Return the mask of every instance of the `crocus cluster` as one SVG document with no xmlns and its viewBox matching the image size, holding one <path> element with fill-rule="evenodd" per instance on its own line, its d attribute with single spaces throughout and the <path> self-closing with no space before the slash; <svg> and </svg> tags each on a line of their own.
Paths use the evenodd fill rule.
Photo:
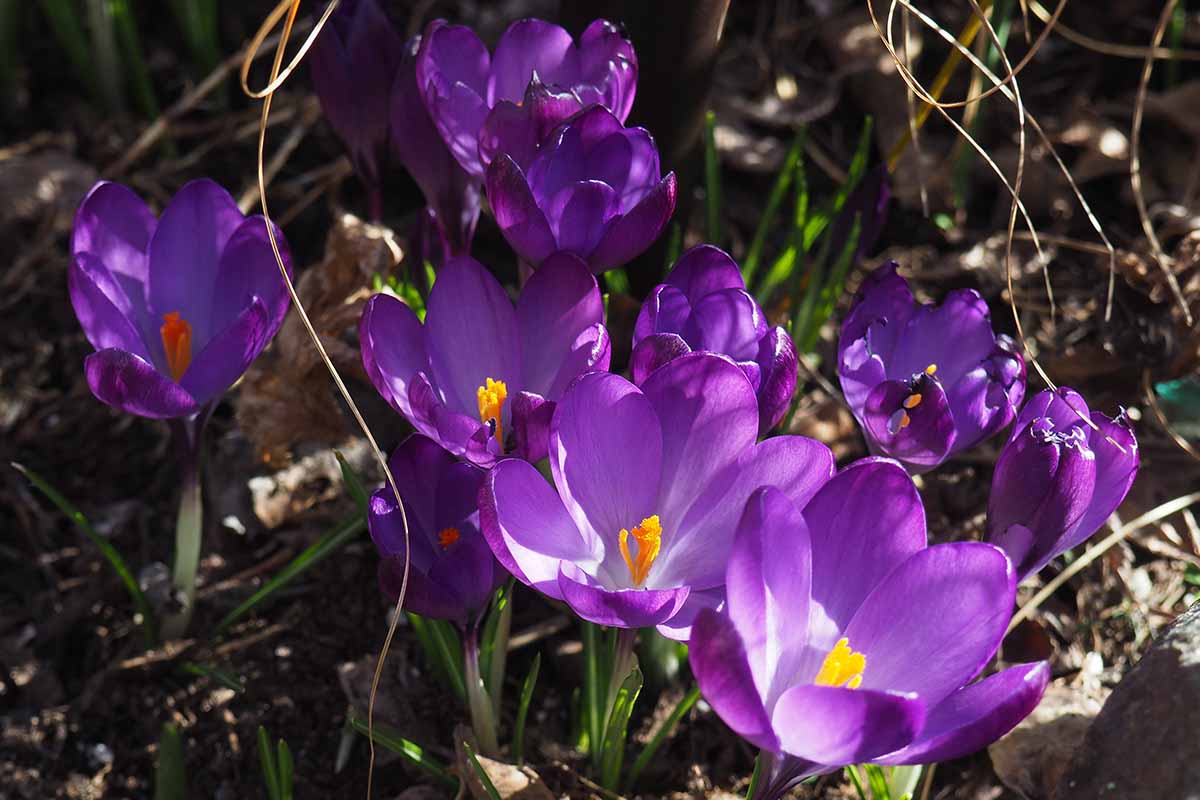
<svg viewBox="0 0 1200 800">
<path fill-rule="evenodd" d="M 940 305 L 919 304 L 892 262 L 868 274 L 842 325 L 836 369 L 872 456 L 837 469 L 829 447 L 801 435 L 769 435 L 792 405 L 797 383 L 797 346 L 747 290 L 739 264 L 712 244 L 690 248 L 644 301 L 633 332 L 628 377 L 610 371 L 613 349 L 597 274 L 630 262 L 659 236 L 675 207 L 675 175 L 662 172 L 650 133 L 624 125 L 635 97 L 638 60 L 617 26 L 598 19 L 578 38 L 539 19 L 513 23 L 491 53 L 471 30 L 437 20 L 405 45 L 374 0 L 344 0 L 314 49 L 313 76 L 323 105 L 364 181 L 377 193 L 390 158 L 414 174 L 447 245 L 420 309 L 385 291 L 368 300 L 358 330 L 363 366 L 378 393 L 413 426 L 388 463 L 399 496 L 386 486 L 369 498 L 368 517 L 383 593 L 396 600 L 407 575 L 407 609 L 453 622 L 463 634 L 470 713 L 486 750 L 494 753 L 498 702 L 480 690 L 477 631 L 490 597 L 509 577 L 566 606 L 587 623 L 632 631 L 649 628 L 690 645 L 690 663 L 703 695 L 728 726 L 761 750 L 763 772 L 754 797 L 775 800 L 802 779 L 855 763 L 916 764 L 963 756 L 1004 735 L 1037 705 L 1050 675 L 1045 662 L 987 670 L 1010 623 L 1017 583 L 1093 533 L 1122 501 L 1138 469 L 1137 444 L 1126 420 L 1090 412 L 1081 395 L 1067 389 L 1042 392 L 1024 406 L 1025 364 L 1010 339 L 994 331 L 984 299 L 971 289 L 951 292 Z M 287 296 L 262 218 L 244 218 L 228 194 L 207 180 L 180 189 L 158 220 L 128 189 L 103 182 L 81 204 L 72 241 L 71 300 L 95 352 L 85 362 L 89 385 L 100 400 L 143 417 L 201 418 L 271 340 L 287 309 Z M 924 508 L 913 479 L 1015 422 L 995 469 L 985 541 L 928 545 Z M 483 187 L 498 226 L 521 264 L 519 289 L 510 292 L 469 251 Z M 850 205 L 868 241 L 875 237 L 887 195 L 882 170 Z"/>
</svg>

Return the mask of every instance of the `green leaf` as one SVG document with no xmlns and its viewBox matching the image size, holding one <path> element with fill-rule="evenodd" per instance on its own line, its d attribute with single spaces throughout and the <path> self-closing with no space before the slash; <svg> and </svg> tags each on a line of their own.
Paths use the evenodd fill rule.
<svg viewBox="0 0 1200 800">
<path fill-rule="evenodd" d="M 880 766 L 873 764 L 865 764 L 863 768 L 866 772 L 873 799 L 876 800 L 891 800 L 890 788 L 883 770 Z"/>
<path fill-rule="evenodd" d="M 798 163 L 802 160 L 805 130 L 801 129 L 793 140 L 785 159 L 784 164 L 773 185 L 747 254 L 742 263 L 743 278 L 747 286 L 753 285 L 761 255 L 771 228 L 776 223 L 776 216 L 796 172 Z"/>
<path fill-rule="evenodd" d="M 156 119 L 159 115 L 160 111 L 144 56 L 135 21 L 129 6 L 129 0 L 107 0 L 124 62 L 129 69 L 133 85 L 135 99 L 143 115 L 149 119 Z"/>
<path fill-rule="evenodd" d="M 623 268 L 619 268 L 608 271 L 604 273 L 607 286 L 609 293 L 613 293 L 629 295 L 631 292 L 631 287 L 627 272 Z"/>
<path fill-rule="evenodd" d="M 277 749 L 277 771 L 280 794 L 280 800 L 293 800 L 294 762 L 288 746 L 284 740 L 279 739 Z"/>
<path fill-rule="evenodd" d="M 356 514 L 352 517 L 344 520 L 333 529 L 327 532 L 284 567 L 246 600 L 223 618 L 217 626 L 213 634 L 214 638 L 222 634 L 231 625 L 274 593 L 341 548 L 344 544 L 360 535 L 366 528 L 366 518 L 360 514 Z"/>
<path fill-rule="evenodd" d="M 705 146 L 704 155 L 706 190 L 706 218 L 707 222 L 706 233 L 708 242 L 720 246 L 722 240 L 721 221 L 721 184 L 718 155 L 715 140 L 715 114 L 710 110 L 705 113 Z"/>
<path fill-rule="evenodd" d="M 411 612 L 405 612 L 428 661 L 438 678 L 462 703 L 466 704 L 466 685 L 464 672 L 462 647 L 455 629 L 444 621 L 428 619 Z"/>
<path fill-rule="evenodd" d="M 451 790 L 457 790 L 458 782 L 441 763 L 427 753 L 423 747 L 401 736 L 387 726 L 375 722 L 372 733 L 368 731 L 367 720 L 351 715 L 350 723 L 356 731 L 371 738 L 375 743 L 403 757 L 411 763 L 423 769 Z"/>
<path fill-rule="evenodd" d="M 368 511 L 369 495 L 358 475 L 339 450 L 335 449 L 334 453 L 339 465 L 345 486 L 348 492 L 354 500 L 361 514 L 365 517 Z"/>
<path fill-rule="evenodd" d="M 601 680 L 600 669 L 601 646 L 598 640 L 599 627 L 587 621 L 581 620 L 582 644 L 584 663 L 584 674 L 581 712 L 584 719 L 584 727 L 588 736 L 588 751 L 592 754 L 594 762 L 598 765 L 603 741 L 603 716 L 605 709 L 604 685 Z"/>
<path fill-rule="evenodd" d="M 281 791 L 278 770 L 273 749 L 270 744 L 269 735 L 264 726 L 259 725 L 257 731 L 258 752 L 263 779 L 269 800 L 281 800 Z"/>
<path fill-rule="evenodd" d="M 629 721 L 635 704 L 643 684 L 643 677 L 639 668 L 635 667 L 623 682 L 617 693 L 604 737 L 604 750 L 601 767 L 601 785 L 613 791 L 617 788 L 623 763 Z"/>
<path fill-rule="evenodd" d="M 65 515 L 69 518 L 80 531 L 91 540 L 117 574 L 141 617 L 141 621 L 147 646 L 152 648 L 157 642 L 155 619 L 149 603 L 136 579 L 117 549 L 107 540 L 97 533 L 87 518 L 59 492 L 37 473 L 14 461 L 11 465 L 27 479 Z"/>
<path fill-rule="evenodd" d="M 186 793 L 186 773 L 182 737 L 178 729 L 173 724 L 164 724 L 160 737 L 156 765 L 155 788 L 155 800 L 184 800 Z"/>
<path fill-rule="evenodd" d="M 530 706 L 534 689 L 537 682 L 540 669 L 541 655 L 539 651 L 535 656 L 522 687 L 517 713 L 514 725 L 513 742 L 513 757 L 519 767 L 524 764 L 525 733 L 528 713 Z"/>
<path fill-rule="evenodd" d="M 664 267 L 664 274 L 670 270 L 680 257 L 682 250 L 683 233 L 682 226 L 677 222 L 671 223 L 670 233 L 670 237 L 668 241 L 666 259 Z"/>
<path fill-rule="evenodd" d="M 698 687 L 693 687 L 679 702 L 666 720 L 641 752 L 631 768 L 625 783 L 625 793 L 630 795 L 638 778 L 644 769 L 652 760 L 661 746 L 671 734 L 677 724 L 697 702 L 700 696 L 700 691 Z"/>
<path fill-rule="evenodd" d="M 180 666 L 181 670 L 188 674 L 207 678 L 224 687 L 239 693 L 244 692 L 246 687 L 243 682 L 229 673 L 221 669 L 193 662 L 183 662 Z"/>
<path fill-rule="evenodd" d="M 483 787 L 491 800 L 501 800 L 501 796 L 491 780 L 487 773 L 479 762 L 470 744 L 465 741 L 461 743 L 464 751 Z"/>
</svg>

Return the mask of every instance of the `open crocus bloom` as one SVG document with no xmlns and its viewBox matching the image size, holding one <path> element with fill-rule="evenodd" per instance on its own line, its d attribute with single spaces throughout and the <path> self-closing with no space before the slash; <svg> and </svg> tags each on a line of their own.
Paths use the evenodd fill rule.
<svg viewBox="0 0 1200 800">
<path fill-rule="evenodd" d="M 979 750 L 1006 732 L 1036 707 L 1050 674 L 1046 662 L 1019 665 L 970 684 L 998 648 L 1011 615 L 1016 587 L 1012 566 L 1001 549 L 971 541 L 926 547 L 924 515 L 915 487 L 899 465 L 880 458 L 856 462 L 827 482 L 802 511 L 781 492 L 769 487 L 755 493 L 746 505 L 727 561 L 725 610 L 703 610 L 695 621 L 689 646 L 691 666 L 704 697 L 733 730 L 762 749 L 772 767 L 756 798 L 776 798 L 801 779 L 855 763 L 916 764 L 955 758 Z"/>
<path fill-rule="evenodd" d="M 740 269 L 729 255 L 713 245 L 697 245 L 682 255 L 663 283 L 655 288 L 641 308 L 634 331 L 631 370 L 634 381 L 640 385 L 658 367 L 695 349 L 724 354 L 740 365 L 756 391 L 759 404 L 759 434 L 764 434 L 783 418 L 796 388 L 798 361 L 795 345 L 782 327 L 769 325 L 759 303 L 746 291 Z"/>
<path fill-rule="evenodd" d="M 546 131 L 586 105 L 601 104 L 623 122 L 632 108 L 637 82 L 637 63 L 632 46 L 614 25 L 604 20 L 594 20 L 575 43 L 563 28 L 541 20 L 525 19 L 513 23 L 502 36 L 492 56 L 472 29 L 438 20 L 427 25 L 418 59 L 417 75 L 429 112 L 449 149 L 468 173 L 480 179 L 494 155 L 511 150 L 514 158 L 527 157 L 530 140 L 535 147 Z M 531 81 L 544 87 L 534 91 L 534 102 L 527 104 Z"/>
<path fill-rule="evenodd" d="M 1037 572 L 1055 557 L 1089 538 L 1120 505 L 1136 476 L 1139 462 L 1137 442 L 1123 413 L 1115 419 L 1090 411 L 1082 395 L 1064 386 L 1057 391 L 1045 390 L 1026 403 L 996 464 L 988 506 L 987 540 L 1006 550 L 1016 567 L 1019 580 Z M 1087 425 L 1089 418 L 1096 428 Z"/>
<path fill-rule="evenodd" d="M 509 156 L 500 154 L 488 169 L 486 186 L 493 213 L 509 245 L 527 262 L 535 267 L 555 250 L 567 250 L 585 259 L 596 273 L 621 266 L 643 252 L 660 234 L 675 208 L 676 184 L 674 172 L 661 177 L 658 153 L 651 135 L 643 128 L 626 129 L 612 113 L 600 106 L 591 106 L 560 125 L 543 143 L 525 171 Z"/>
<path fill-rule="evenodd" d="M 634 628 L 657 625 L 663 634 L 684 640 L 697 610 L 720 603 L 736 521 L 751 491 L 762 485 L 776 486 L 796 503 L 805 503 L 832 474 L 833 458 L 827 447 L 806 437 L 780 436 L 756 444 L 759 417 L 754 392 L 743 371 L 725 357 L 695 352 L 675 360 L 655 372 L 640 388 L 617 375 L 596 372 L 579 378 L 558 403 L 550 428 L 551 485 L 531 464 L 512 459 L 501 461 L 489 474 L 480 493 L 481 525 L 498 559 L 518 579 L 550 597 L 567 602 L 578 615 L 597 624 Z"/>
<path fill-rule="evenodd" d="M 895 458 L 916 474 L 936 467 L 952 455 L 976 445 L 1012 422 L 1025 391 L 1025 365 L 1009 337 L 994 334 L 987 305 L 975 290 L 955 290 L 938 306 L 917 304 L 903 278 L 897 275 L 895 262 L 888 262 L 868 276 L 843 324 L 839 340 L 838 369 L 842 390 L 873 452 Z"/>
<path fill-rule="evenodd" d="M 480 263 L 469 257 L 452 258 L 440 271 L 429 297 L 424 325 L 410 308 L 391 295 L 377 294 L 368 302 L 359 325 L 363 365 L 378 391 L 420 431 L 454 454 L 486 467 L 507 453 L 534 461 L 545 458 L 549 425 L 555 402 L 578 374 L 591 370 L 608 370 L 611 346 L 603 321 L 603 304 L 596 280 L 582 261 L 566 253 L 553 256 L 526 284 L 515 307 L 499 283 Z"/>
<path fill-rule="evenodd" d="M 187 183 L 168 204 L 159 220 L 133 192 L 119 184 L 102 182 L 93 187 L 77 210 L 72 237 L 72 262 L 68 275 L 71 301 L 84 332 L 97 351 L 86 358 L 85 369 L 90 389 L 100 401 L 138 416 L 157 418 L 190 417 L 224 393 L 260 354 L 282 323 L 290 301 L 261 216 L 244 217 L 228 193 L 209 179 Z M 282 234 L 276 230 L 276 240 L 290 274 L 290 257 Z"/>
<path fill-rule="evenodd" d="M 484 610 L 492 593 L 506 577 L 479 530 L 476 500 L 484 472 L 478 467 L 458 460 L 430 439 L 414 433 L 399 446 L 389 460 L 389 467 L 399 489 L 407 516 L 411 562 L 405 608 L 423 616 L 451 620 L 466 625 Z M 380 555 L 379 578 L 381 590 L 394 601 L 400 592 L 405 560 L 404 524 L 391 487 L 386 484 L 371 496 L 368 515 L 370 533 Z"/>
</svg>

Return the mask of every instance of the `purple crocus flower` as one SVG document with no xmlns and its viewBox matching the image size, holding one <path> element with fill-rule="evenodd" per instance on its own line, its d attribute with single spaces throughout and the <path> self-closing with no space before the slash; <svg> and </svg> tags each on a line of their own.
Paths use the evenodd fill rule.
<svg viewBox="0 0 1200 800">
<path fill-rule="evenodd" d="M 1018 665 L 971 684 L 998 648 L 1011 616 L 1017 581 L 1005 552 L 985 543 L 965 542 L 926 546 L 924 511 L 913 483 L 897 463 L 875 457 L 851 465 L 826 483 L 802 511 L 786 495 L 771 486 L 755 493 L 744 508 L 724 576 L 728 601 L 723 611 L 705 610 L 696 619 L 689 645 L 691 666 L 704 697 L 734 731 L 761 749 L 767 767 L 754 798 L 773 800 L 804 778 L 856 763 L 917 764 L 956 758 L 978 750 L 1010 730 L 1037 705 L 1050 675 L 1046 662 Z"/>
<path fill-rule="evenodd" d="M 509 156 L 501 154 L 491 163 L 487 173 L 487 193 L 494 215 L 507 241 L 522 259 L 535 267 L 556 250 L 567 250 L 585 259 L 596 273 L 621 266 L 643 252 L 658 237 L 675 209 L 676 180 L 673 172 L 661 177 L 658 153 L 651 135 L 643 128 L 625 128 L 614 114 L 598 105 L 583 110 L 553 131 L 524 169 Z"/>
<path fill-rule="evenodd" d="M 507 577 L 480 533 L 476 501 L 484 473 L 482 468 L 460 461 L 427 437 L 413 433 L 397 448 L 389 460 L 389 468 L 400 491 L 408 521 L 411 558 L 405 608 L 427 617 L 452 620 L 465 627 L 475 620 L 486 607 L 492 593 Z M 405 557 L 404 525 L 391 488 L 386 484 L 371 496 L 368 514 L 369 530 L 380 556 L 379 583 L 384 594 L 396 601 L 402 581 Z"/>
<path fill-rule="evenodd" d="M 97 351 L 85 360 L 86 376 L 92 391 L 100 401 L 138 416 L 154 418 L 194 417 L 226 391 L 258 356 L 282 324 L 290 302 L 261 216 L 244 217 L 229 194 L 210 179 L 190 182 L 175 195 L 158 219 L 132 191 L 119 184 L 102 182 L 93 187 L 77 211 L 72 237 L 73 260 L 68 274 L 71 302 L 87 337 Z M 274 234 L 290 274 L 290 256 L 281 232 Z"/>
<path fill-rule="evenodd" d="M 385 166 L 388 160 L 391 97 L 397 73 L 406 52 L 404 40 L 375 0 L 342 0 L 308 53 L 312 80 L 326 118 L 345 144 L 355 168 L 371 195 L 373 207 L 378 203 Z M 379 208 L 372 208 L 372 216 L 377 219 Z"/>
<path fill-rule="evenodd" d="M 1025 393 L 1025 365 L 1010 338 L 993 333 L 987 304 L 975 290 L 955 290 L 938 306 L 917 304 L 894 262 L 887 262 L 867 277 L 843 323 L 839 343 L 838 370 L 843 392 L 873 452 L 895 458 L 915 473 L 926 471 L 993 435 L 1011 422 Z"/>
<path fill-rule="evenodd" d="M 1004 549 L 1015 564 L 1019 580 L 1035 573 L 1057 556 L 1083 542 L 1097 530 L 1122 502 L 1137 474 L 1139 459 L 1137 441 L 1123 413 L 1113 420 L 1098 412 L 1090 412 L 1083 397 L 1065 386 L 1057 391 L 1046 389 L 1026 403 L 997 462 L 988 507 L 987 540 Z"/>
<path fill-rule="evenodd" d="M 612 373 L 593 373 L 581 376 L 560 400 L 549 429 L 552 485 L 530 464 L 512 458 L 501 461 L 488 475 L 480 494 L 481 527 L 498 559 L 516 578 L 552 598 L 564 601 L 580 616 L 594 623 L 625 628 L 656 626 L 666 635 L 684 640 L 697 611 L 720 603 L 736 521 L 751 491 L 762 485 L 774 486 L 801 505 L 833 474 L 831 451 L 819 442 L 799 436 L 778 436 L 756 444 L 759 414 L 753 388 L 742 370 L 725 356 L 693 352 L 662 366 L 639 387 Z"/>
<path fill-rule="evenodd" d="M 427 26 L 418 58 L 417 75 L 429 112 L 449 149 L 467 172 L 480 180 L 494 156 L 507 151 L 521 166 L 551 128 L 586 105 L 601 104 L 623 122 L 629 115 L 636 91 L 637 64 L 632 45 L 611 22 L 594 20 L 575 43 L 563 28 L 538 19 L 517 20 L 504 32 L 493 55 L 471 29 L 437 20 Z"/>
<path fill-rule="evenodd" d="M 655 288 L 642 306 L 636 322 L 630 368 L 635 383 L 641 384 L 660 366 L 695 349 L 724 354 L 739 364 L 757 392 L 759 407 L 759 434 L 765 434 L 779 422 L 789 406 L 796 387 L 798 363 L 795 345 L 782 327 L 769 325 L 762 308 L 746 290 L 740 269 L 728 254 L 713 245 L 698 245 L 682 255 L 663 283 Z"/>
<path fill-rule="evenodd" d="M 595 278 L 581 260 L 564 252 L 553 257 L 526 284 L 515 307 L 499 283 L 480 263 L 469 257 L 452 258 L 440 271 L 429 296 L 424 324 L 409 307 L 391 295 L 377 294 L 367 303 L 359 327 L 364 367 L 380 394 L 422 432 L 454 454 L 486 468 L 507 453 L 534 461 L 546 457 L 548 429 L 555 402 L 579 373 L 609 368 L 610 341 L 603 323 L 603 303 Z"/>
</svg>

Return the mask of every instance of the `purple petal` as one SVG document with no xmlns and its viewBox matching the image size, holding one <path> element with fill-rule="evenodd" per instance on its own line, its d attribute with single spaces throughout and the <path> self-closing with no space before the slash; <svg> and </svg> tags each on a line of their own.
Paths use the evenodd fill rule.
<svg viewBox="0 0 1200 800">
<path fill-rule="evenodd" d="M 478 262 L 468 256 L 452 259 L 443 266 L 430 293 L 425 321 L 426 341 L 434 381 L 444 394 L 448 407 L 468 416 L 478 416 L 477 390 L 489 378 L 506 383 L 508 391 L 514 394 L 523 388 L 516 314 L 511 301 L 496 279 Z M 510 409 L 504 408 L 506 418 Z"/>
<path fill-rule="evenodd" d="M 260 216 L 246 218 L 229 239 L 221 255 L 212 302 L 212 323 L 214 333 L 226 327 L 257 297 L 266 305 L 269 321 L 267 338 L 273 337 L 283 322 L 290 304 L 290 298 L 272 249 L 264 218 Z M 289 276 L 293 274 L 292 260 L 289 247 L 280 230 L 275 226 L 274 233 L 276 243 Z"/>
<path fill-rule="evenodd" d="M 633 46 L 616 25 L 606 20 L 598 19 L 590 24 L 580 37 L 578 46 L 580 78 L 599 89 L 601 101 L 622 123 L 626 120 L 630 112 L 635 98 L 638 66 Z"/>
<path fill-rule="evenodd" d="M 603 303 L 596 280 L 583 260 L 568 253 L 559 252 L 550 257 L 536 270 L 523 289 L 517 303 L 516 312 L 521 348 L 524 389 L 556 400 L 568 384 L 592 358 L 591 348 L 580 347 L 580 335 L 603 322 Z M 594 345 L 598 338 L 592 335 L 590 343 Z"/>
<path fill-rule="evenodd" d="M 200 405 L 221 395 L 238 380 L 267 344 L 270 333 L 270 313 L 260 298 L 254 297 L 249 304 L 226 328 L 215 333 L 200 352 L 193 357 L 189 366 L 181 377 L 180 384 Z"/>
<path fill-rule="evenodd" d="M 409 385 L 409 401 L 413 411 L 412 421 L 416 429 L 428 435 L 453 454 L 484 468 L 490 468 L 502 454 L 490 426 L 483 424 L 477 415 L 471 416 L 447 407 L 436 394 L 424 373 L 418 373 Z"/>
<path fill-rule="evenodd" d="M 433 583 L 460 599 L 461 609 L 455 618 L 476 618 L 487 609 L 492 594 L 507 578 L 507 574 L 499 566 L 487 542 L 477 529 L 462 532 L 459 540 L 435 563 L 429 574 Z"/>
<path fill-rule="evenodd" d="M 539 395 L 528 392 L 520 392 L 512 401 L 511 421 L 513 445 L 510 455 L 536 464 L 549 455 L 549 430 L 556 404 Z"/>
<path fill-rule="evenodd" d="M 593 540 L 605 543 L 605 563 L 611 574 L 627 578 L 629 573 L 615 544 L 620 530 L 638 525 L 645 518 L 662 512 L 656 505 L 664 456 L 663 432 L 650 401 L 637 387 L 615 374 L 594 372 L 581 376 L 561 398 L 552 421 L 549 448 L 552 473 L 563 502 L 579 530 Z"/>
<path fill-rule="evenodd" d="M 485 100 L 490 57 L 486 47 L 470 28 L 435 20 L 428 25 L 422 37 L 416 64 L 416 79 L 424 94 L 427 109 L 444 142 L 465 171 L 476 178 L 483 177 L 483 168 L 478 151 L 478 134 L 485 121 L 490 106 Z"/>
<path fill-rule="evenodd" d="M 813 556 L 813 601 L 812 638 L 815 646 L 826 652 L 832 647 L 871 592 L 896 567 L 926 547 L 925 513 L 919 493 L 908 474 L 897 463 L 884 459 L 870 458 L 853 463 L 833 476 L 802 509 L 811 535 Z"/>
<path fill-rule="evenodd" d="M 412 568 L 409 572 L 405 596 L 404 609 L 428 618 L 437 619 L 459 620 L 465 617 L 464 602 L 455 592 L 419 570 Z M 381 558 L 378 568 L 378 580 L 381 592 L 393 602 L 397 602 L 403 582 L 404 559 L 400 556 Z"/>
<path fill-rule="evenodd" d="M 115 348 L 129 352 L 149 361 L 151 357 L 140 333 L 131 319 L 121 310 L 121 306 L 128 308 L 128 302 L 116 279 L 100 260 L 89 252 L 84 251 L 75 256 L 68 270 L 68 287 L 73 309 L 90 343 L 97 349 Z"/>
<path fill-rule="evenodd" d="M 999 341 L 991 355 L 956 381 L 947 391 L 947 397 L 955 423 L 956 432 L 955 451 L 965 450 L 984 440 L 1010 423 L 1017 414 L 1017 406 L 1024 395 L 1025 367 L 1022 357 Z"/>
<path fill-rule="evenodd" d="M 676 199 L 676 176 L 672 171 L 660 181 L 628 214 L 614 221 L 609 227 L 598 245 L 588 259 L 594 272 L 598 273 L 621 266 L 642 253 L 658 238 L 674 211 Z"/>
<path fill-rule="evenodd" d="M 1098 412 L 1093 412 L 1091 418 L 1099 430 L 1089 432 L 1089 444 L 1096 458 L 1096 470 L 1095 487 L 1090 505 L 1078 522 L 1071 535 L 1069 547 L 1073 547 L 1090 536 L 1103 525 L 1124 499 L 1136 476 L 1139 466 L 1139 456 L 1138 445 L 1131 427 L 1122 413 L 1115 421 Z"/>
<path fill-rule="evenodd" d="M 518 104 L 508 100 L 502 100 L 494 105 L 480 133 L 479 149 L 482 162 L 487 165 L 501 154 L 507 154 L 523 169 L 528 169 L 539 147 L 551 131 L 582 108 L 582 104 L 575 92 L 549 87 L 536 79 L 530 81 L 524 93 L 524 101 Z"/>
<path fill-rule="evenodd" d="M 1012 567 L 1004 553 L 991 545 L 975 542 L 958 542 L 932 546 L 910 557 L 880 581 L 843 632 L 853 649 L 866 657 L 862 688 L 916 693 L 930 709 L 974 677 L 986 665 L 1000 644 L 1012 614 L 1016 582 Z"/>
<path fill-rule="evenodd" d="M 725 289 L 710 293 L 692 303 L 692 314 L 682 333 L 685 339 L 696 349 L 726 354 L 736 361 L 748 361 L 758 356 L 760 340 L 767 334 L 768 324 L 761 307 L 744 289 Z"/>
<path fill-rule="evenodd" d="M 706 589 L 691 589 L 685 602 L 671 619 L 656 626 L 656 630 L 665 637 L 686 644 L 691 638 L 693 625 L 699 614 L 707 609 L 719 610 L 725 602 L 725 590 L 722 586 Z"/>
<path fill-rule="evenodd" d="M 740 635 L 758 691 L 769 707 L 794 680 L 807 642 L 812 573 L 812 554 L 808 528 L 799 510 L 781 491 L 765 487 L 751 496 L 739 523 L 726 570 L 726 611 Z"/>
<path fill-rule="evenodd" d="M 984 748 L 1008 732 L 1036 708 L 1041 699 L 1050 676 L 1049 666 L 1046 661 L 1012 667 L 958 690 L 930 710 L 923 729 L 915 741 L 897 752 L 875 759 L 878 764 L 925 764 L 962 758 Z"/>
<path fill-rule="evenodd" d="M 790 406 L 796 389 L 798 377 L 798 356 L 794 342 L 782 327 L 776 326 L 768 331 L 760 345 L 757 361 L 761 371 L 759 388 L 757 393 L 760 419 L 759 436 L 764 436 L 780 422 Z"/>
<path fill-rule="evenodd" d="M 615 190 L 620 199 L 617 209 L 620 213 L 629 213 L 647 190 L 659 181 L 662 176 L 658 152 L 653 139 L 645 129 L 639 127 L 615 131 L 598 142 L 586 156 L 586 174 L 607 184 Z"/>
<path fill-rule="evenodd" d="M 491 163 L 487 171 L 487 193 L 493 214 L 505 238 L 521 258 L 534 265 L 539 264 L 554 252 L 557 248 L 554 236 L 544 214 L 538 206 L 521 169 L 512 159 L 505 155 L 501 155 Z"/>
<path fill-rule="evenodd" d="M 679 289 L 693 305 L 708 294 L 725 289 L 746 289 L 739 267 L 728 253 L 711 244 L 701 244 L 691 248 L 682 254 L 666 278 L 666 283 Z"/>
<path fill-rule="evenodd" d="M 654 289 L 643 304 L 635 325 L 633 343 L 635 347 L 642 339 L 655 333 L 668 333 L 681 334 L 691 312 L 691 306 L 687 298 L 681 290 L 671 285 L 661 284 Z"/>
<path fill-rule="evenodd" d="M 560 248 L 584 258 L 589 256 L 603 236 L 613 212 L 617 197 L 612 187 L 605 183 L 594 180 L 586 180 L 565 188 L 559 194 L 546 212 Z"/>
<path fill-rule="evenodd" d="M 996 340 L 986 303 L 976 290 L 966 289 L 951 291 L 939 306 L 919 306 L 896 341 L 895 348 L 887 362 L 889 377 L 902 379 L 925 370 L 931 364 L 937 364 L 939 378 L 949 385 L 989 356 L 995 347 Z"/>
<path fill-rule="evenodd" d="M 956 440 L 954 421 L 941 385 L 937 380 L 924 377 L 914 385 L 902 380 L 890 380 L 879 384 L 868 395 L 863 412 L 864 431 L 873 451 L 899 460 L 916 471 L 923 471 L 933 468 L 947 458 Z M 904 407 L 909 398 L 920 395 L 920 402 L 913 408 Z"/>
<path fill-rule="evenodd" d="M 665 589 L 608 589 L 582 569 L 564 560 L 560 563 L 559 588 L 562 597 L 577 615 L 595 624 L 627 628 L 651 627 L 667 621 L 674 616 L 686 600 L 689 590 L 687 586 Z"/>
<path fill-rule="evenodd" d="M 503 33 L 495 49 L 488 81 L 488 102 L 492 105 L 501 100 L 520 101 L 524 96 L 527 87 L 535 72 L 543 82 L 558 85 L 569 85 L 577 70 L 577 60 L 571 35 L 558 25 L 536 19 L 523 19 L 515 22 Z"/>
<path fill-rule="evenodd" d="M 359 325 L 360 347 L 365 370 L 380 395 L 411 421 L 415 420 L 410 398 L 410 384 L 418 372 L 430 369 L 426 350 L 424 329 L 413 310 L 392 295 L 376 294 L 366 304 Z"/>
<path fill-rule="evenodd" d="M 94 353 L 85 358 L 85 372 L 89 386 L 96 397 L 106 404 L 138 416 L 160 419 L 184 417 L 197 413 L 200 406 L 181 386 L 162 374 L 139 356 L 113 348 L 107 348 Z"/>
<path fill-rule="evenodd" d="M 481 529 L 497 559 L 520 581 L 555 599 L 564 599 L 559 587 L 559 564 L 565 560 L 584 569 L 594 569 L 603 556 L 603 545 L 593 536 L 581 532 L 572 520 L 555 490 L 530 463 L 516 459 L 504 459 L 488 472 L 479 496 Z"/>
<path fill-rule="evenodd" d="M 925 720 L 925 706 L 918 698 L 890 692 L 815 685 L 800 685 L 790 689 L 782 695 L 772 711 L 771 721 L 779 736 L 781 750 L 795 756 L 826 765 L 845 765 L 868 761 L 906 745 L 920 732 Z"/>
<path fill-rule="evenodd" d="M 689 662 L 701 693 L 725 723 L 739 735 L 754 745 L 770 751 L 778 750 L 779 742 L 756 686 L 741 636 L 728 616 L 706 609 L 696 617 L 689 643 Z"/>
<path fill-rule="evenodd" d="M 680 336 L 674 333 L 655 333 L 644 338 L 635 345 L 630 360 L 630 373 L 635 383 L 641 385 L 658 369 L 676 359 L 692 352 L 686 341 Z"/>
<path fill-rule="evenodd" d="M 856 294 L 852 306 L 843 323 L 839 338 L 839 365 L 846 367 L 846 349 L 854 343 L 868 338 L 870 346 L 869 356 L 879 356 L 885 363 L 889 361 L 916 308 L 915 300 L 906 282 L 897 272 L 898 264 L 889 260 L 869 274 Z M 873 384 L 857 391 L 865 395 Z M 856 360 L 849 365 L 852 370 L 860 367 Z"/>
</svg>

